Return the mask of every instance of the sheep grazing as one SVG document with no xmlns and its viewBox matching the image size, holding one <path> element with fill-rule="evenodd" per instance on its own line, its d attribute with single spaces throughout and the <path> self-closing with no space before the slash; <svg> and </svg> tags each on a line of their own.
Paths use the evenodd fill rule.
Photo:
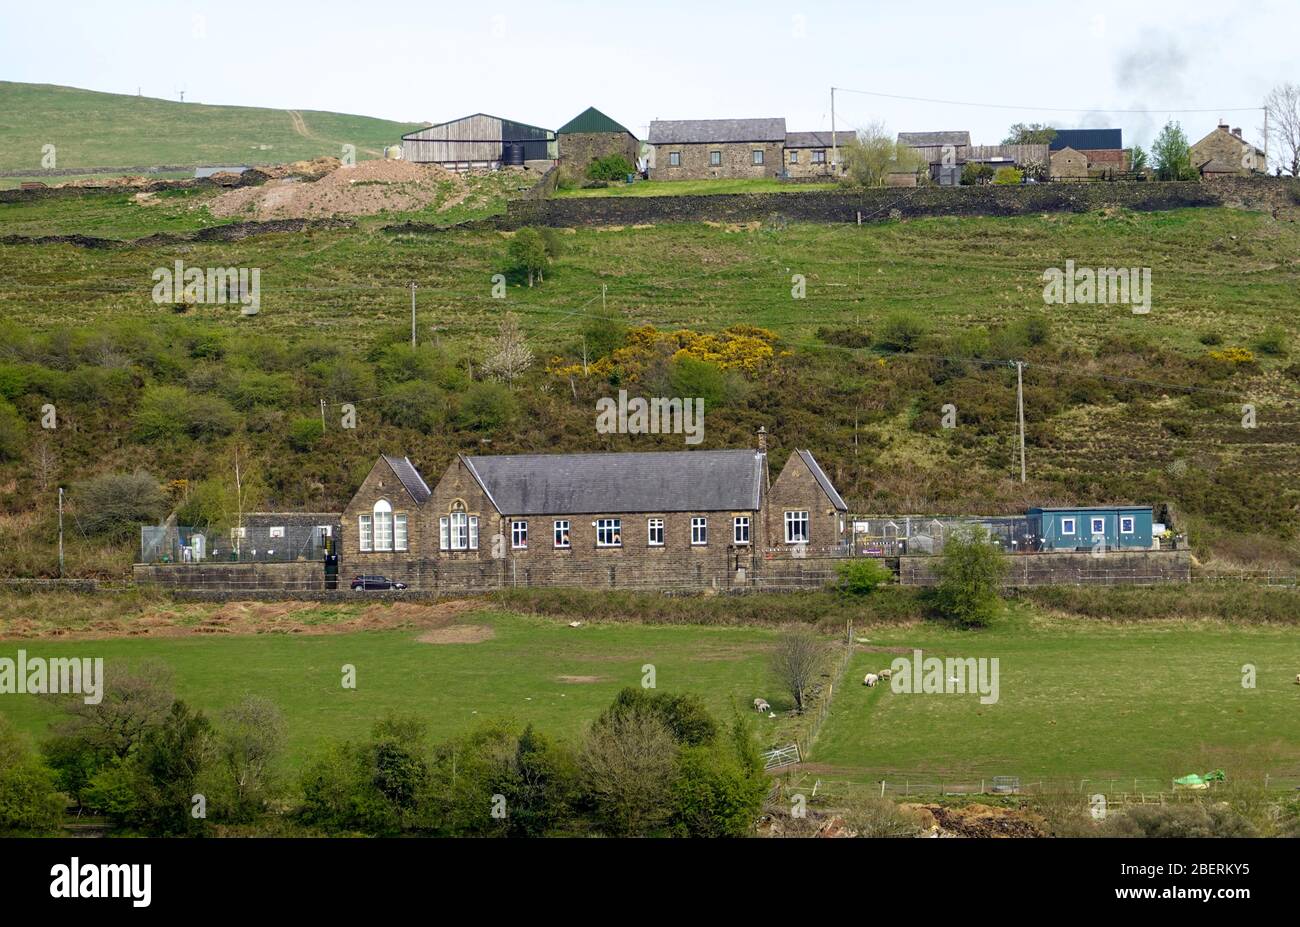
<svg viewBox="0 0 1300 927">
<path fill-rule="evenodd" d="M 890 680 L 892 677 L 892 670 L 888 669 L 882 669 L 878 674 L 881 680 Z"/>
<path fill-rule="evenodd" d="M 755 698 L 753 705 L 755 710 L 759 712 L 770 712 L 771 706 L 764 698 Z"/>
<path fill-rule="evenodd" d="M 880 677 L 874 673 L 869 673 L 864 677 L 863 684 L 869 687 L 875 686 L 879 680 Z"/>
<path fill-rule="evenodd" d="M 1300 685 L 1300 674 L 1297 674 L 1296 679 L 1296 681 L 1295 679 L 1297 685 Z"/>
</svg>

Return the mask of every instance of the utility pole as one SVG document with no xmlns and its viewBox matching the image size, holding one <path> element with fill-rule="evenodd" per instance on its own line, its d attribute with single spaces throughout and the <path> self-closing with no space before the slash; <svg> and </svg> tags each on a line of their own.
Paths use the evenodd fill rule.
<svg viewBox="0 0 1300 927">
<path fill-rule="evenodd" d="M 59 529 L 58 560 L 59 565 L 58 570 L 59 579 L 64 576 L 64 542 L 63 519 L 63 500 L 64 492 L 63 487 L 59 487 L 58 494 L 58 525 Z"/>
<path fill-rule="evenodd" d="M 1265 156 L 1264 173 L 1267 174 L 1269 168 L 1268 161 L 1269 137 L 1269 107 L 1263 107 L 1264 113 L 1264 152 Z"/>
<path fill-rule="evenodd" d="M 1017 398 L 1019 425 L 1020 463 L 1020 480 L 1022 484 L 1026 482 L 1025 441 L 1025 427 L 1023 393 L 1023 362 L 1016 360 L 1017 376 Z"/>
<path fill-rule="evenodd" d="M 836 173 L 838 162 L 838 155 L 836 125 L 835 112 L 835 92 L 836 88 L 832 86 L 830 89 L 831 93 L 831 110 L 832 132 L 832 175 Z"/>
<path fill-rule="evenodd" d="M 325 401 L 322 397 L 320 400 L 321 418 L 323 430 L 327 427 L 326 424 L 326 410 Z"/>
<path fill-rule="evenodd" d="M 602 303 L 602 315 L 604 315 L 606 311 L 606 297 L 607 285 L 602 283 L 602 291 L 601 295 Z"/>
<path fill-rule="evenodd" d="M 410 285 L 411 287 L 411 308 L 412 316 L 411 339 L 411 344 L 414 349 L 417 345 L 416 324 L 416 293 L 417 285 L 413 280 Z"/>
</svg>

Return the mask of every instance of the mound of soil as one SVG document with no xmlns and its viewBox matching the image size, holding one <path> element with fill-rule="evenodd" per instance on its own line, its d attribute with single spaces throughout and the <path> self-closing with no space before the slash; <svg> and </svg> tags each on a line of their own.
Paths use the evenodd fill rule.
<svg viewBox="0 0 1300 927">
<path fill-rule="evenodd" d="M 207 205 L 210 211 L 220 217 L 248 216 L 257 219 L 322 217 L 340 215 L 368 215 L 383 211 L 398 212 L 417 211 L 436 204 L 438 211 L 444 211 L 460 203 L 473 192 L 476 175 L 452 173 L 435 164 L 420 164 L 398 160 L 369 160 L 350 166 L 338 166 L 314 180 L 302 179 L 311 175 L 290 172 L 259 186 L 236 189 L 221 195 Z"/>
</svg>

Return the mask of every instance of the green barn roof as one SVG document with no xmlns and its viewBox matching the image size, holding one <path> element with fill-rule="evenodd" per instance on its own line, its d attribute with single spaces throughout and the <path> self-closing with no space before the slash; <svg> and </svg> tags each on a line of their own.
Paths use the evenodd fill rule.
<svg viewBox="0 0 1300 927">
<path fill-rule="evenodd" d="M 628 129 L 593 107 L 590 107 L 557 130 L 557 134 L 576 133 L 621 133 L 632 134 Z"/>
</svg>

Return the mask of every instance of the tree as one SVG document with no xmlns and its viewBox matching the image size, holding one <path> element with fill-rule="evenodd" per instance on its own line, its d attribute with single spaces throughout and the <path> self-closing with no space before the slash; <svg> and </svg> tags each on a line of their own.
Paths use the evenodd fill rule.
<svg viewBox="0 0 1300 927">
<path fill-rule="evenodd" d="M 19 833 L 46 833 L 55 829 L 62 814 L 66 799 L 56 790 L 54 778 L 7 719 L 0 714 L 0 834 Z"/>
<path fill-rule="evenodd" d="M 511 422 L 518 413 L 518 404 L 512 393 L 501 383 L 479 381 L 472 384 L 461 399 L 455 413 L 455 419 L 458 425 L 472 430 L 489 431 Z"/>
<path fill-rule="evenodd" d="M 910 146 L 899 144 L 886 130 L 883 123 L 875 122 L 858 131 L 841 149 L 845 167 L 846 182 L 863 187 L 876 187 L 884 185 L 887 176 L 892 170 L 907 173 L 921 170 L 925 163 L 920 153 Z"/>
<path fill-rule="evenodd" d="M 502 317 L 498 336 L 493 340 L 482 366 L 485 375 L 512 385 L 515 380 L 529 369 L 535 359 L 533 353 L 526 343 L 519 325 L 518 317 L 512 312 L 506 312 Z"/>
<path fill-rule="evenodd" d="M 1140 146 L 1135 146 L 1131 149 L 1130 162 L 1130 171 L 1136 174 L 1141 174 L 1147 170 L 1148 166 L 1148 156 L 1146 151 Z"/>
<path fill-rule="evenodd" d="M 626 687 L 620 691 L 611 705 L 597 720 L 596 724 L 608 724 L 617 719 L 638 716 L 654 717 L 663 723 L 677 744 L 698 745 L 713 742 L 718 732 L 716 723 L 698 697 L 688 694 L 671 694 L 630 687 Z"/>
<path fill-rule="evenodd" d="M 741 837 L 749 835 L 760 813 L 769 784 L 751 726 L 737 713 L 728 737 L 720 738 L 712 744 L 684 748 L 679 755 L 672 786 L 673 809 L 670 818 L 670 829 L 676 835 L 690 837 Z"/>
<path fill-rule="evenodd" d="M 1265 105 L 1267 109 L 1268 139 L 1276 144 L 1274 155 L 1281 168 L 1294 177 L 1300 177 L 1300 85 L 1284 83 L 1273 88 L 1265 99 Z"/>
<path fill-rule="evenodd" d="M 1058 132 L 1054 128 L 1044 124 L 1034 123 L 1016 123 L 1009 128 L 1007 136 L 1002 141 L 1002 145 L 1021 145 L 1050 144 L 1055 138 Z"/>
<path fill-rule="evenodd" d="M 963 166 L 960 181 L 961 185 L 986 185 L 994 178 L 994 170 L 990 165 L 984 162 L 968 161 Z"/>
<path fill-rule="evenodd" d="M 1155 168 L 1157 179 L 1164 181 L 1178 181 L 1193 180 L 1197 178 L 1196 168 L 1192 165 L 1190 148 L 1186 135 L 1177 121 L 1170 120 L 1162 129 L 1152 145 L 1152 154 L 1155 160 Z"/>
<path fill-rule="evenodd" d="M 805 707 L 805 698 L 807 691 L 824 666 L 827 650 L 825 642 L 809 628 L 800 627 L 782 633 L 778 638 L 771 659 L 771 670 L 792 697 L 796 710 L 803 711 Z"/>
<path fill-rule="evenodd" d="M 308 452 L 324 437 L 325 428 L 323 423 L 318 417 L 305 417 L 294 420 L 290 425 L 288 433 L 288 443 L 295 451 Z"/>
<path fill-rule="evenodd" d="M 936 605 L 944 617 L 963 627 L 982 627 L 988 624 L 999 607 L 1001 583 L 1006 574 L 1007 564 L 1002 551 L 992 543 L 983 528 L 957 529 L 946 540 L 942 557 L 936 568 L 939 578 L 935 593 Z"/>
<path fill-rule="evenodd" d="M 130 473 L 111 473 L 99 475 L 75 486 L 73 498 L 76 502 L 77 520 L 80 528 L 89 534 L 121 539 L 131 534 L 140 523 L 154 523 L 160 518 L 166 507 L 166 501 L 158 481 L 145 471 Z"/>
<path fill-rule="evenodd" d="M 642 713 L 616 714 L 608 722 L 593 725 L 585 738 L 578 760 L 583 790 L 597 820 L 611 836 L 651 835 L 663 827 L 672 810 L 672 785 L 678 747 L 666 725 L 654 715 Z"/>
<path fill-rule="evenodd" d="M 835 588 L 840 592 L 852 596 L 867 596 L 880 585 L 890 582 L 894 575 L 880 560 L 868 557 L 843 561 L 837 565 L 838 581 Z"/>
<path fill-rule="evenodd" d="M 286 738 L 286 725 L 282 714 L 274 703 L 260 697 L 250 696 L 223 712 L 216 738 L 215 790 L 219 814 L 229 821 L 247 822 L 263 811 L 274 780 L 275 765 L 282 754 Z"/>
<path fill-rule="evenodd" d="M 526 273 L 528 285 L 531 289 L 535 278 L 539 283 L 544 281 L 543 273 L 549 265 L 550 259 L 544 236 L 536 229 L 529 227 L 518 229 L 508 245 L 508 255 L 513 267 Z"/>
</svg>

